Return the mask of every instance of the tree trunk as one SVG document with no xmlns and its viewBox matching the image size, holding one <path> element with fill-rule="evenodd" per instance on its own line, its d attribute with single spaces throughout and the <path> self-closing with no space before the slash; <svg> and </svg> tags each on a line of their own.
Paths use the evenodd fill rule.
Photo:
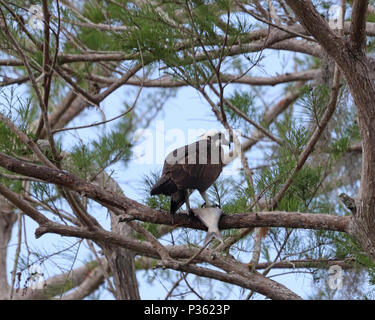
<svg viewBox="0 0 375 320">
<path fill-rule="evenodd" d="M 115 294 L 116 299 L 121 300 L 138 300 L 140 299 L 135 269 L 134 260 L 135 255 L 132 251 L 118 247 L 103 246 L 103 250 L 110 267 L 112 273 L 116 291 Z M 119 226 L 118 225 L 112 228 L 112 231 L 126 236 L 125 224 Z"/>
<path fill-rule="evenodd" d="M 9 287 L 7 279 L 7 252 L 8 244 L 10 240 L 13 227 L 18 217 L 14 213 L 13 209 L 2 197 L 0 200 L 0 298 L 1 300 L 9 298 Z"/>
<path fill-rule="evenodd" d="M 303 0 L 285 0 L 292 9 L 300 22 L 305 28 L 319 43 L 335 61 L 342 71 L 350 89 L 357 110 L 362 141 L 362 156 L 361 187 L 356 199 L 356 214 L 352 218 L 350 229 L 350 233 L 375 262 L 375 94 L 373 61 L 366 56 L 366 13 L 368 4 L 367 0 L 357 0 L 353 2 L 352 15 L 350 30 L 350 38 L 346 39 L 337 35 L 315 9 L 311 1 Z"/>
<path fill-rule="evenodd" d="M 112 273 L 115 287 L 115 297 L 119 300 L 138 300 L 140 299 L 135 267 L 134 261 L 135 253 L 130 250 L 114 246 L 102 245 L 103 250 Z M 134 232 L 132 228 L 125 223 L 118 223 L 118 216 L 113 212 L 109 210 L 111 221 L 111 231 L 120 234 L 125 237 L 134 237 Z M 109 176 L 104 172 L 95 179 L 97 183 L 101 184 L 106 180 L 105 187 L 117 193 L 122 193 L 122 190 L 118 184 Z"/>
<path fill-rule="evenodd" d="M 350 69 L 345 72 L 346 78 L 348 83 L 358 110 L 358 117 L 362 140 L 362 161 L 361 186 L 358 194 L 356 198 L 356 214 L 353 216 L 350 231 L 352 235 L 375 262 L 375 89 L 372 77 L 371 63 L 363 54 L 352 58 Z"/>
</svg>

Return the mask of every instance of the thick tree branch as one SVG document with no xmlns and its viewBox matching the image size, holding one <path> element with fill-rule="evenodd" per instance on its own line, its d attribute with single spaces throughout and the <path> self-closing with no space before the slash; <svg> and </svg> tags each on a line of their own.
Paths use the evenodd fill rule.
<svg viewBox="0 0 375 320">
<path fill-rule="evenodd" d="M 247 279 L 247 287 L 272 299 L 300 299 L 300 297 L 289 290 L 282 285 L 268 279 L 257 273 L 250 272 L 246 264 L 238 262 L 232 258 L 222 256 L 209 249 L 205 249 L 205 252 L 196 257 L 197 262 L 205 262 L 213 265 L 229 273 L 236 274 Z M 36 233 L 38 237 L 46 233 L 54 233 L 71 237 L 85 238 L 130 249 L 143 255 L 154 258 L 159 258 L 159 254 L 152 244 L 145 241 L 140 241 L 129 238 L 110 232 L 103 230 L 92 231 L 85 229 L 80 229 L 68 226 L 65 226 L 54 223 L 50 223 L 37 229 Z M 166 246 L 165 248 L 172 259 L 188 259 L 196 254 L 199 249 L 195 249 L 183 246 Z M 194 273 L 194 268 L 192 265 L 180 264 L 167 264 L 167 267 L 173 268 L 177 270 L 189 270 Z M 206 277 L 215 277 L 215 271 L 209 274 L 205 274 Z M 222 277 L 218 278 L 223 279 L 229 280 L 228 278 Z M 243 283 L 234 283 L 243 286 Z"/>
<path fill-rule="evenodd" d="M 351 269 L 355 267 L 355 261 L 352 259 L 343 259 L 345 260 L 337 259 L 315 259 L 317 260 L 309 259 L 304 260 L 285 260 L 277 262 L 266 262 L 257 264 L 255 267 L 256 270 L 262 269 L 266 269 L 270 267 L 274 268 L 289 269 L 306 268 L 311 269 L 309 268 L 316 269 L 328 269 L 330 266 L 337 265 L 345 269 Z"/>
<path fill-rule="evenodd" d="M 102 271 L 100 267 L 96 267 L 94 270 L 88 271 L 88 273 L 85 278 L 81 283 L 79 286 L 78 286 L 71 292 L 62 296 L 61 300 L 81 300 L 88 296 L 96 290 L 104 281 L 104 276 Z M 104 267 L 108 268 L 108 263 L 106 262 L 106 266 Z"/>
<path fill-rule="evenodd" d="M 324 19 L 316 10 L 310 0 L 286 0 L 287 3 L 292 9 L 298 18 L 299 21 L 303 26 L 320 44 L 331 56 L 338 60 L 343 61 L 342 57 L 340 57 L 340 53 L 345 44 L 344 40 L 340 37 L 332 30 Z"/>
<path fill-rule="evenodd" d="M 224 83 L 235 83 L 253 85 L 268 85 L 272 86 L 288 82 L 313 80 L 320 75 L 320 69 L 312 69 L 303 71 L 283 74 L 270 77 L 260 77 L 245 75 L 240 76 L 229 74 L 225 74 L 221 75 L 221 81 Z M 176 88 L 189 85 L 186 81 L 167 77 L 163 77 L 158 79 L 146 79 L 144 83 L 144 87 Z M 103 77 L 91 74 L 86 78 L 89 80 L 108 85 L 114 83 L 117 79 Z M 142 83 L 141 79 L 131 78 L 125 84 L 130 85 L 140 86 Z M 209 82 L 215 83 L 219 80 L 215 77 Z M 206 82 L 202 80 L 202 85 Z"/>
<path fill-rule="evenodd" d="M 28 288 L 23 292 L 14 293 L 14 299 L 19 300 L 39 300 L 50 299 L 54 297 L 60 298 L 67 290 L 76 288 L 71 294 L 78 298 L 78 294 L 83 294 L 83 291 L 74 291 L 80 288 L 86 288 L 84 293 L 88 294 L 87 289 L 90 284 L 95 285 L 91 282 L 94 282 L 92 274 L 95 275 L 95 279 L 98 279 L 98 274 L 97 270 L 101 268 L 96 266 L 97 262 L 92 260 L 90 263 L 66 272 L 56 275 L 46 279 L 41 289 L 34 289 Z M 66 299 L 73 296 L 68 295 L 62 297 Z M 95 282 L 97 286 L 101 283 Z M 95 289 L 92 286 L 91 289 Z"/>
<path fill-rule="evenodd" d="M 0 184 L 0 194 L 5 198 L 10 201 L 13 205 L 21 210 L 40 225 L 42 225 L 49 222 L 49 221 L 46 217 L 20 197 L 18 194 L 5 187 L 4 185 Z"/>
<path fill-rule="evenodd" d="M 0 166 L 10 171 L 40 179 L 50 183 L 56 184 L 77 192 L 102 204 L 123 210 L 124 213 L 142 221 L 164 224 L 172 224 L 170 215 L 166 212 L 161 212 L 143 205 L 122 195 L 102 188 L 86 181 L 66 171 L 31 164 L 15 159 L 0 152 Z M 220 226 L 221 229 L 250 227 L 255 226 L 260 227 L 271 226 L 319 229 L 341 231 L 346 231 L 349 222 L 349 218 L 332 215 L 292 213 L 274 211 L 274 212 L 265 212 L 231 215 L 225 216 L 221 219 Z M 184 214 L 174 216 L 174 222 L 180 226 L 200 229 L 205 230 L 205 226 L 197 219 L 193 219 Z"/>
<path fill-rule="evenodd" d="M 366 43 L 366 19 L 367 9 L 369 1 L 367 0 L 354 0 L 353 4 L 352 13 L 351 25 L 350 30 L 350 38 L 351 46 L 357 51 L 361 51 L 365 49 Z"/>
</svg>

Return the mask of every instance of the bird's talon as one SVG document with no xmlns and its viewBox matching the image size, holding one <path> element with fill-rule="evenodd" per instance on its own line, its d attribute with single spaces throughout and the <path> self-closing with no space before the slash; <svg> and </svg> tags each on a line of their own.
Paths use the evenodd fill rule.
<svg viewBox="0 0 375 320">
<path fill-rule="evenodd" d="M 201 208 L 207 208 L 211 207 L 220 208 L 221 210 L 221 206 L 218 204 L 216 204 L 216 203 L 211 206 L 206 204 L 206 202 L 204 202 L 201 206 Z"/>
</svg>

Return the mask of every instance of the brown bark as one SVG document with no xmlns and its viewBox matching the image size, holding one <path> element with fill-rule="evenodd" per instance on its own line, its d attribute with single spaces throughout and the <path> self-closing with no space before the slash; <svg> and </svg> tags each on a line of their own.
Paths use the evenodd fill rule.
<svg viewBox="0 0 375 320">
<path fill-rule="evenodd" d="M 102 243 L 103 251 L 106 257 L 113 276 L 113 280 L 116 288 L 115 297 L 119 300 L 139 300 L 140 298 L 138 285 L 136 276 L 135 263 L 134 259 L 135 255 L 135 252 L 123 247 L 113 246 Z M 118 216 L 110 209 L 111 231 L 116 234 L 131 238 L 134 237 L 134 231 L 125 223 L 118 223 Z M 107 181 L 105 188 L 106 187 L 121 195 L 122 191 L 118 184 L 110 177 L 104 173 L 96 178 L 96 182 Z"/>
<path fill-rule="evenodd" d="M 66 171 L 35 165 L 21 161 L 0 153 L 0 166 L 17 173 L 27 175 L 36 178 L 68 188 L 111 208 L 114 207 L 122 210 L 127 217 L 134 218 L 147 222 L 163 224 L 172 224 L 170 213 L 157 211 L 113 191 L 106 190 L 82 179 Z M 231 215 L 225 216 L 221 219 L 219 226 L 222 229 L 233 228 L 278 226 L 283 227 L 318 229 L 341 231 L 345 232 L 348 228 L 349 218 L 345 217 L 325 214 L 309 214 L 273 211 Z M 191 218 L 187 215 L 183 214 L 176 214 L 174 218 L 174 223 L 180 226 L 204 230 L 207 228 L 197 219 Z M 41 215 L 27 207 L 25 213 L 31 215 L 42 225 L 46 223 Z"/>
<path fill-rule="evenodd" d="M 9 287 L 7 279 L 8 272 L 7 271 L 7 250 L 8 246 L 11 236 L 13 227 L 17 219 L 17 216 L 14 212 L 14 207 L 9 204 L 3 197 L 0 197 L 0 299 L 9 299 Z"/>
<path fill-rule="evenodd" d="M 358 112 L 359 125 L 362 138 L 362 158 L 361 187 L 356 200 L 357 214 L 351 218 L 350 233 L 374 261 L 375 259 L 375 154 L 375 89 L 371 62 L 365 53 L 365 17 L 368 1 L 354 1 L 350 37 L 349 42 L 338 36 L 330 29 L 325 21 L 314 8 L 310 1 L 304 0 L 286 0 L 305 29 L 315 38 L 340 67 L 348 84 Z"/>
<path fill-rule="evenodd" d="M 308 214 L 292 212 L 260 212 L 223 216 L 220 225 L 220 229 L 255 227 L 284 227 L 339 231 L 350 233 L 375 261 L 375 155 L 375 90 L 372 74 L 374 69 L 365 52 L 366 35 L 374 34 L 374 24 L 366 24 L 365 15 L 367 11 L 368 1 L 362 0 L 353 0 L 352 21 L 345 24 L 345 33 L 349 35 L 349 40 L 339 36 L 329 28 L 325 21 L 308 0 L 286 0 L 303 26 L 293 25 L 265 30 L 259 30 L 249 35 L 249 42 L 233 44 L 228 51 L 229 56 L 252 52 L 262 51 L 267 48 L 300 52 L 321 58 L 323 49 L 331 56 L 340 67 L 347 81 L 357 108 L 363 146 L 363 154 L 361 188 L 357 198 L 356 215 L 350 218 L 324 214 Z M 112 272 L 117 290 L 116 295 L 117 299 L 139 299 L 134 264 L 134 252 L 139 252 L 147 256 L 159 259 L 161 255 L 153 243 L 136 241 L 126 220 L 131 219 L 163 224 L 171 224 L 170 215 L 147 207 L 122 195 L 114 188 L 105 189 L 81 179 L 66 171 L 58 170 L 44 161 L 47 166 L 39 166 L 14 159 L 0 152 L 0 166 L 14 172 L 32 177 L 70 189 L 96 201 L 110 209 L 112 228 L 111 232 L 104 231 L 100 226 L 92 225 L 90 229 L 69 227 L 53 223 L 26 202 L 5 187 L 0 185 L 0 193 L 40 225 L 37 231 L 37 237 L 47 232 L 54 232 L 61 235 L 87 238 L 95 240 L 102 246 Z M 71 74 L 60 65 L 83 61 L 90 62 L 134 60 L 135 55 L 126 55 L 120 52 L 104 54 L 92 52 L 88 52 L 78 54 L 59 54 L 59 66 L 55 69 L 74 88 L 56 111 L 47 118 L 48 92 L 44 97 L 44 122 L 56 128 L 63 127 L 89 105 L 85 97 L 96 104 L 124 83 L 139 85 L 139 81 L 132 81 L 134 74 L 143 66 L 139 65 L 117 79 L 102 82 L 109 86 L 105 91 L 92 94 L 91 90 L 86 91 L 70 78 Z M 166 262 L 170 268 L 224 281 L 257 291 L 268 297 L 278 299 L 296 299 L 300 298 L 284 287 L 256 273 L 251 274 L 245 265 L 228 257 L 215 257 L 214 261 L 209 260 L 208 255 L 198 257 L 198 261 L 212 264 L 226 272 L 220 272 L 189 264 Z M 312 75 L 307 73 L 284 75 L 271 78 L 257 78 L 244 76 L 236 82 L 271 85 L 292 80 L 306 80 L 312 78 L 316 72 Z M 0 208 L 0 246 L 7 246 L 15 217 L 7 212 L 7 204 Z M 268 124 L 298 97 L 298 93 L 289 92 L 285 101 L 268 112 L 264 120 Z M 199 221 L 184 215 L 176 215 L 174 220 L 179 226 L 197 229 L 206 229 Z M 184 247 L 166 247 L 166 253 L 173 259 L 188 259 L 193 254 Z M 90 282 L 83 283 L 83 295 L 102 281 L 102 275 L 98 272 Z M 244 150 L 249 148 L 264 137 L 264 133 L 256 131 L 244 145 Z M 145 86 L 178 86 L 183 84 L 164 80 L 152 80 Z M 8 66 L 27 65 L 27 60 L 20 61 L 9 59 L 0 63 Z M 49 41 L 48 19 L 46 19 L 44 53 L 48 54 Z M 0 270 L 5 270 L 6 253 L 0 251 Z M 111 30 L 111 26 L 86 23 L 88 27 Z M 0 274 L 0 297 L 2 288 L 7 288 L 6 276 Z M 49 56 L 44 56 L 43 70 L 48 73 Z M 319 43 L 312 46 L 309 40 L 310 33 Z M 117 222 L 119 211 L 124 213 L 122 224 Z M 201 61 L 207 58 L 205 54 L 198 54 L 196 60 Z M 43 1 L 45 14 L 48 15 L 47 2 Z M 223 51 L 214 49 L 211 53 L 216 56 Z M 291 39 L 299 34 L 304 40 Z M 34 77 L 29 69 L 29 78 L 35 82 Z M 39 153 L 39 160 L 43 160 L 44 155 Z M 300 168 L 305 164 L 305 160 L 300 162 Z M 71 296 L 83 296 L 77 292 Z M 38 148 L 34 148 L 34 152 L 38 155 Z M 277 18 L 273 17 L 274 21 L 281 22 Z M 234 80 L 229 76 L 226 81 Z M 47 134 L 42 131 L 42 138 Z M 295 87 L 303 85 L 299 82 Z M 263 18 L 268 19 L 268 13 Z"/>
<path fill-rule="evenodd" d="M 289 299 L 301 299 L 300 297 L 282 285 L 263 276 L 258 273 L 251 272 L 247 265 L 237 261 L 230 256 L 224 256 L 212 250 L 207 249 L 195 258 L 196 262 L 205 262 L 223 270 L 228 273 L 239 276 L 234 279 L 231 277 L 225 277 L 225 274 L 218 274 L 214 271 L 206 268 L 203 274 L 201 267 L 197 270 L 192 266 L 183 263 L 178 263 L 164 264 L 164 267 L 183 271 L 188 270 L 193 273 L 204 276 L 221 280 L 225 280 L 230 283 L 241 285 L 260 293 L 272 299 L 278 299 L 282 300 Z M 148 241 L 140 241 L 125 237 L 116 233 L 103 230 L 90 230 L 61 225 L 51 222 L 39 228 L 36 232 L 38 237 L 48 232 L 59 234 L 65 236 L 91 239 L 98 242 L 104 242 L 109 245 L 127 248 L 146 256 L 159 259 L 160 257 L 158 251 Z M 164 246 L 165 249 L 170 257 L 174 259 L 188 259 L 195 255 L 199 249 L 185 246 Z"/>
</svg>

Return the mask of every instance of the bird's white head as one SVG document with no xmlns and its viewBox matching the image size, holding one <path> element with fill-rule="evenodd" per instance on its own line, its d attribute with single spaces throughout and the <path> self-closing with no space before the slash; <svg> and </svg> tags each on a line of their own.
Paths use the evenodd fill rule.
<svg viewBox="0 0 375 320">
<path fill-rule="evenodd" d="M 229 142 L 226 138 L 224 134 L 218 130 L 214 129 L 212 129 L 203 134 L 199 137 L 199 140 L 210 139 L 217 147 L 221 145 L 225 145 L 229 146 L 230 143 Z"/>
</svg>

